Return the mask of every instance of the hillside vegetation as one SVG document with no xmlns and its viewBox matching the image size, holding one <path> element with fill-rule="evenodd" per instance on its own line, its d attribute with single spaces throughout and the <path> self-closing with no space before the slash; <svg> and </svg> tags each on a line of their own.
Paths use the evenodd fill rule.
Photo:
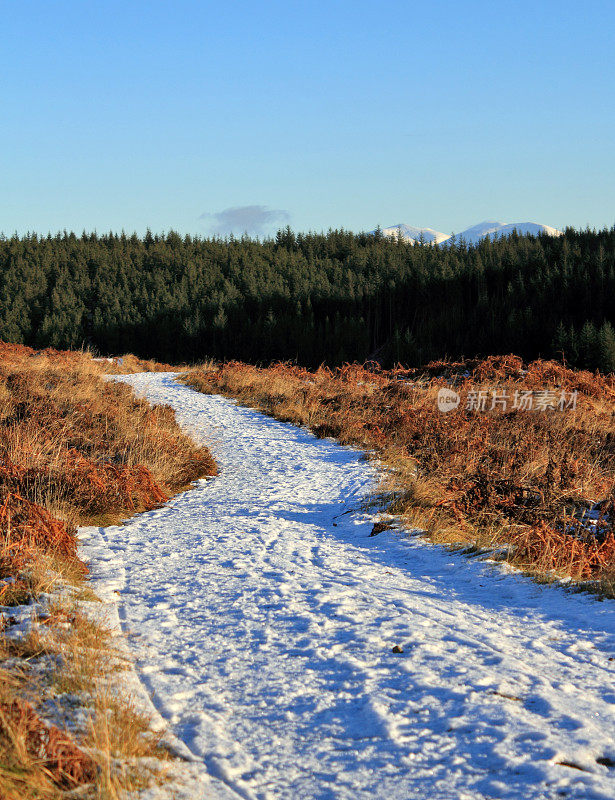
<svg viewBox="0 0 615 800">
<path fill-rule="evenodd" d="M 133 352 L 142 357 L 177 363 L 210 357 L 267 363 L 288 358 L 312 368 L 326 362 L 329 366 L 376 357 L 386 367 L 399 362 L 415 366 L 433 359 L 515 352 L 526 359 L 564 357 L 572 366 L 615 371 L 615 229 L 595 232 L 568 230 L 561 237 L 514 235 L 494 241 L 489 238 L 472 247 L 461 243 L 437 247 L 410 244 L 384 236 L 332 231 L 327 234 L 295 234 L 289 229 L 264 242 L 248 239 L 203 239 L 171 233 L 162 236 L 90 235 L 25 236 L 0 239 L 0 338 L 39 347 L 73 348 L 88 345 L 103 353 Z"/>
</svg>

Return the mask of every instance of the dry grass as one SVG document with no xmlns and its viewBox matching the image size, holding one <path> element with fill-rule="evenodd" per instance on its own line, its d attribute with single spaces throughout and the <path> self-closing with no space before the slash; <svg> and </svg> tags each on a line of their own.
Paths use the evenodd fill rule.
<svg viewBox="0 0 615 800">
<path fill-rule="evenodd" d="M 131 374 L 141 372 L 164 372 L 175 371 L 179 368 L 153 360 L 141 359 L 131 354 L 126 354 L 120 357 L 104 358 L 96 360 L 100 367 L 106 372 L 110 374 Z"/>
<path fill-rule="evenodd" d="M 0 669 L 0 796 L 5 800 L 60 798 L 75 788 L 94 786 L 97 782 L 97 762 L 84 747 L 77 744 L 74 737 L 55 725 L 45 722 L 36 709 L 42 691 L 30 678 L 31 664 L 42 657 L 46 650 L 45 643 L 33 632 L 19 641 L 3 640 L 0 644 L 0 654 L 6 666 Z"/>
<path fill-rule="evenodd" d="M 121 672 L 125 667 L 122 656 L 116 652 L 112 638 L 105 630 L 78 611 L 73 601 L 65 600 L 54 605 L 26 635 L 15 639 L 4 638 L 0 646 L 0 656 L 11 667 L 0 672 L 0 798 L 70 797 L 73 790 L 81 788 L 82 796 L 107 800 L 117 800 L 127 792 L 147 785 L 150 775 L 140 766 L 140 758 L 151 757 L 166 760 L 169 755 L 159 746 L 159 736 L 151 731 L 150 722 L 122 689 Z M 44 721 L 49 701 L 54 707 L 56 716 L 61 716 L 63 702 L 65 715 L 72 719 L 72 733 Z M 75 721 L 75 707 L 80 713 Z"/>
<path fill-rule="evenodd" d="M 311 372 L 286 363 L 263 369 L 235 362 L 191 370 L 184 381 L 202 391 L 226 394 L 281 419 L 309 427 L 319 436 L 329 436 L 374 453 L 390 467 L 391 512 L 405 515 L 409 523 L 423 529 L 437 541 L 456 546 L 500 549 L 511 563 L 543 579 L 566 576 L 593 584 L 608 593 L 615 577 L 615 540 L 610 525 L 615 498 L 615 381 L 610 377 L 571 370 L 553 362 L 534 362 L 525 369 L 519 358 L 511 356 L 457 364 L 434 363 L 422 370 L 381 370 L 376 366 L 348 365 L 335 371 L 324 368 Z M 497 408 L 480 412 L 466 410 L 465 403 L 445 414 L 436 408 L 440 388 L 453 386 L 465 400 L 469 390 L 506 390 L 511 398 L 515 391 L 565 390 L 578 392 L 576 408 L 559 411 L 528 411 Z M 583 505 L 603 500 L 602 536 L 590 535 L 575 516 Z"/>
<path fill-rule="evenodd" d="M 96 779 L 96 766 L 92 759 L 73 742 L 72 738 L 56 727 L 44 724 L 32 706 L 20 697 L 20 685 L 11 684 L 11 676 L 0 675 L 0 796 L 5 800 L 41 800 L 67 796 L 67 792 L 79 786 L 93 784 Z"/>
<path fill-rule="evenodd" d="M 27 498 L 50 509 L 67 506 L 92 515 L 113 506 L 132 511 L 145 508 L 161 499 L 154 485 L 164 494 L 186 485 L 196 476 L 215 473 L 215 465 L 205 448 L 198 448 L 177 427 L 172 409 L 161 406 L 152 408 L 146 402 L 135 399 L 127 385 L 101 381 L 101 366 L 86 355 L 31 356 L 12 363 L 3 358 L 0 346 L 0 402 L 0 423 L 2 427 L 0 458 L 11 465 L 15 473 L 3 480 L 25 489 Z"/>
<path fill-rule="evenodd" d="M 35 602 L 40 593 L 62 588 L 63 603 L 47 609 L 44 618 L 18 639 L 0 631 L 0 740 L 0 796 L 1 800 L 68 797 L 80 786 L 84 796 L 116 800 L 124 790 L 138 787 L 144 780 L 138 765 L 141 757 L 161 754 L 156 736 L 151 733 L 148 722 L 122 693 L 116 675 L 123 665 L 108 635 L 78 611 L 77 599 L 92 599 L 84 580 L 88 571 L 77 555 L 76 525 L 109 523 L 155 507 L 199 477 L 216 474 L 216 466 L 207 448 L 199 448 L 179 430 L 170 407 L 152 407 L 134 397 L 127 386 L 102 380 L 109 363 L 94 361 L 89 354 L 51 351 L 37 352 L 25 347 L 0 343 L 0 603 L 6 607 Z M 70 734 L 44 722 L 44 700 L 77 697 L 84 724 Z M 145 368 L 130 357 L 126 367 Z"/>
</svg>

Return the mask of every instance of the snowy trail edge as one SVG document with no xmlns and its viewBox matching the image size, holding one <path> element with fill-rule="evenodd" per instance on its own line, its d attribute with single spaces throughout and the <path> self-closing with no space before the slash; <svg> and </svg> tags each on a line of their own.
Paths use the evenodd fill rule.
<svg viewBox="0 0 615 800">
<path fill-rule="evenodd" d="M 94 585 L 120 587 L 119 613 L 141 680 L 171 731 L 233 796 L 257 800 L 294 800 L 520 798 L 614 798 L 615 770 L 595 760 L 615 759 L 615 624 L 611 602 L 541 586 L 489 564 L 479 563 L 393 531 L 370 538 L 371 520 L 362 513 L 343 514 L 374 488 L 375 471 L 357 452 L 218 397 L 200 394 L 176 381 L 170 372 L 118 376 L 151 402 L 172 405 L 180 425 L 198 441 L 208 445 L 219 463 L 220 475 L 171 500 L 165 507 L 104 530 L 81 546 L 90 563 Z M 398 656 L 390 651 L 397 643 L 405 650 Z"/>
</svg>

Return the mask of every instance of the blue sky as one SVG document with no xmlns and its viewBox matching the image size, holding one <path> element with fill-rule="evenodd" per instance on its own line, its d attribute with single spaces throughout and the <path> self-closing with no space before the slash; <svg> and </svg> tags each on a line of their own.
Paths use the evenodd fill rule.
<svg viewBox="0 0 615 800">
<path fill-rule="evenodd" d="M 205 234 L 233 229 L 265 233 L 288 223 L 296 230 L 320 230 L 335 227 L 363 230 L 403 222 L 454 232 L 484 219 L 598 227 L 615 223 L 615 2 L 592 2 L 372 2 L 340 0 L 304 2 L 181 2 L 82 2 L 2 1 L 0 229 L 5 232 L 76 230 L 178 231 Z"/>
</svg>

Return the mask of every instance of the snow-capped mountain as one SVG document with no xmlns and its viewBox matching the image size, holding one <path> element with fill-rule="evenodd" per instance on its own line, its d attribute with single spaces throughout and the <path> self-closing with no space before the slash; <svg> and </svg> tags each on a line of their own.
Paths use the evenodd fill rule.
<svg viewBox="0 0 615 800">
<path fill-rule="evenodd" d="M 451 237 L 449 235 L 430 228 L 421 228 L 401 223 L 382 229 L 382 233 L 387 236 L 394 237 L 401 235 L 401 238 L 408 242 L 413 243 L 422 239 L 423 243 L 440 243 Z"/>
<path fill-rule="evenodd" d="M 561 236 L 562 232 L 550 226 L 531 222 L 511 223 L 504 223 L 496 221 L 485 221 L 468 228 L 463 231 L 452 236 L 430 228 L 423 228 L 412 226 L 402 223 L 382 229 L 382 233 L 387 236 L 394 237 L 399 236 L 407 242 L 412 243 L 420 241 L 431 244 L 439 244 L 449 241 L 458 241 L 462 239 L 469 244 L 475 244 L 485 237 L 496 237 L 509 235 L 515 230 L 520 234 L 528 234 L 537 235 L 541 233 L 553 236 Z"/>
<path fill-rule="evenodd" d="M 503 223 L 495 221 L 486 221 L 466 229 L 459 234 L 455 235 L 456 240 L 462 239 L 469 244 L 473 244 L 488 236 L 492 238 L 509 235 L 516 230 L 520 235 L 527 234 L 536 235 L 543 233 L 552 236 L 559 236 L 563 233 L 555 228 L 545 225 L 531 222 L 511 223 Z"/>
</svg>

